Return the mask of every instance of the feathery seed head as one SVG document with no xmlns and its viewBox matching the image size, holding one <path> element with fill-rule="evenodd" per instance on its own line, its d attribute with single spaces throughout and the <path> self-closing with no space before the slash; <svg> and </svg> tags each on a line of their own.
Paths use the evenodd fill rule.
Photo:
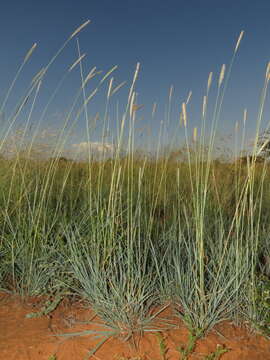
<svg viewBox="0 0 270 360">
<path fill-rule="evenodd" d="M 173 85 L 171 85 L 169 93 L 169 102 L 171 102 L 172 97 L 174 88 Z"/>
<path fill-rule="evenodd" d="M 101 80 L 100 83 L 101 84 L 109 77 L 111 73 L 117 69 L 119 67 L 116 65 L 108 71 Z"/>
<path fill-rule="evenodd" d="M 96 68 L 97 67 L 93 67 L 88 74 L 85 79 L 82 85 L 82 89 L 90 79 L 95 76 L 98 72 L 95 72 Z"/>
<path fill-rule="evenodd" d="M 128 100 L 128 104 L 130 104 L 131 98 L 135 84 L 135 83 L 137 79 L 140 67 L 140 63 L 138 63 L 137 62 L 136 67 L 133 79 L 132 84 L 129 91 Z"/>
<path fill-rule="evenodd" d="M 113 91 L 111 92 L 111 96 L 117 92 L 120 88 L 126 84 L 126 81 L 123 82 L 119 84 L 119 85 L 115 87 Z"/>
<path fill-rule="evenodd" d="M 208 93 L 211 86 L 213 74 L 214 73 L 210 72 L 208 77 L 207 88 L 207 93 Z"/>
<path fill-rule="evenodd" d="M 41 79 L 44 75 L 46 71 L 45 67 L 44 69 L 43 67 L 33 78 L 31 82 L 31 86 L 32 85 L 37 82 L 41 80 Z"/>
<path fill-rule="evenodd" d="M 244 126 L 245 126 L 247 118 L 247 109 L 244 110 L 243 122 Z"/>
<path fill-rule="evenodd" d="M 107 98 L 108 100 L 111 94 L 111 92 L 113 81 L 113 76 L 110 80 L 107 94 Z"/>
<path fill-rule="evenodd" d="M 188 104 L 190 100 L 192 95 L 192 91 L 189 91 L 188 98 L 187 96 L 186 104 Z"/>
<path fill-rule="evenodd" d="M 87 54 L 84 54 L 82 55 L 72 64 L 68 70 L 69 72 L 73 70 L 76 65 L 80 62 L 81 62 L 81 61 L 85 56 Z"/>
<path fill-rule="evenodd" d="M 244 31 L 241 31 L 236 44 L 235 48 L 234 53 L 236 53 L 239 47 L 241 41 L 244 34 Z"/>
<path fill-rule="evenodd" d="M 266 73 L 266 81 L 268 81 L 270 77 L 270 63 L 269 61 L 267 66 Z"/>
<path fill-rule="evenodd" d="M 196 126 L 193 130 L 193 141 L 196 142 L 197 140 L 197 128 Z"/>
<path fill-rule="evenodd" d="M 73 32 L 69 38 L 69 40 L 76 36 L 80 31 L 90 23 L 90 20 L 88 20 L 81 25 Z"/>
<path fill-rule="evenodd" d="M 30 57 L 35 49 L 37 45 L 37 43 L 34 43 L 33 45 L 27 53 L 25 57 L 23 62 L 26 63 L 27 61 Z"/>
<path fill-rule="evenodd" d="M 207 96 L 204 96 L 203 99 L 202 115 L 203 119 L 205 117 L 207 102 Z"/>
<path fill-rule="evenodd" d="M 182 104 L 182 107 L 183 121 L 184 127 L 188 126 L 187 125 L 187 120 L 186 105 L 184 101 Z"/>
<path fill-rule="evenodd" d="M 218 86 L 220 87 L 224 79 L 225 72 L 226 66 L 227 65 L 223 64 L 221 70 L 219 78 Z"/>
</svg>

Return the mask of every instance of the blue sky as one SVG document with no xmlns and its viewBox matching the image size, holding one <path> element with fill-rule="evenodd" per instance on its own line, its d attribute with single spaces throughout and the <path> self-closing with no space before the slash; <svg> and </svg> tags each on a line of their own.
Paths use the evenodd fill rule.
<svg viewBox="0 0 270 360">
<path fill-rule="evenodd" d="M 229 64 L 236 41 L 241 30 L 245 31 L 234 65 L 228 87 L 220 120 L 220 132 L 226 134 L 231 132 L 236 121 L 241 121 L 244 108 L 248 109 L 249 114 L 248 127 L 249 135 L 254 129 L 260 94 L 264 79 L 266 65 L 270 59 L 270 23 L 269 19 L 270 2 L 266 0 L 254 1 L 240 0 L 236 1 L 204 0 L 170 0 L 164 1 L 140 0 L 134 1 L 124 0 L 110 1 L 106 0 L 24 1 L 14 0 L 1 4 L 0 26 L 1 40 L 0 74 L 1 80 L 0 100 L 4 98 L 6 91 L 26 53 L 33 43 L 37 42 L 38 46 L 18 81 L 4 112 L 9 113 L 19 96 L 23 94 L 31 78 L 41 67 L 45 65 L 65 40 L 80 24 L 90 18 L 91 22 L 79 35 L 81 52 L 88 55 L 83 61 L 85 74 L 94 66 L 105 71 L 118 64 L 118 70 L 113 74 L 116 84 L 126 80 L 130 83 L 137 61 L 142 64 L 137 86 L 139 104 L 144 104 L 144 108 L 138 112 L 138 127 L 150 126 L 153 134 L 152 142 L 156 138 L 160 122 L 164 117 L 167 108 L 170 85 L 174 86 L 171 116 L 171 132 L 178 123 L 181 104 L 186 98 L 191 89 L 193 93 L 188 111 L 190 128 L 200 125 L 200 110 L 209 72 L 213 71 L 216 84 L 222 63 Z M 76 38 L 67 47 L 51 68 L 42 86 L 33 119 L 37 118 L 46 101 L 67 69 L 77 59 Z M 79 86 L 79 66 L 71 75 L 50 107 L 45 121 L 51 124 L 67 112 Z M 92 117 L 98 111 L 103 112 L 107 84 L 89 107 L 89 113 Z M 127 89 L 123 88 L 115 100 L 124 106 L 127 96 Z M 82 141 L 85 133 L 83 119 L 80 119 L 77 128 L 79 136 Z M 155 119 L 151 121 L 150 116 L 153 102 L 158 102 L 158 111 Z M 269 103 L 267 99 L 263 127 L 269 122 Z M 111 107 L 112 126 L 114 126 L 115 107 Z M 214 102 L 215 88 L 214 85 L 211 95 Z"/>
</svg>

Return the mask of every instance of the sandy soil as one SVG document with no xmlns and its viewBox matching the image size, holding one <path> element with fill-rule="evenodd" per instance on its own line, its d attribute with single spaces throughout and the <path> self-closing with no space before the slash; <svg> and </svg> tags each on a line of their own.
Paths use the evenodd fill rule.
<svg viewBox="0 0 270 360">
<path fill-rule="evenodd" d="M 78 323 L 92 318 L 94 314 L 80 303 L 70 303 L 65 301 L 49 316 L 43 316 L 39 318 L 25 318 L 26 314 L 39 310 L 41 305 L 39 299 L 30 299 L 23 302 L 17 297 L 1 293 L 0 298 L 0 360 L 49 360 L 51 356 L 55 355 L 57 360 L 84 360 L 88 352 L 98 342 L 89 336 L 65 338 L 55 336 L 56 334 L 69 333 L 98 328 L 93 325 L 87 325 Z M 270 340 L 258 335 L 251 334 L 247 329 L 237 327 L 229 323 L 222 323 L 203 338 L 198 341 L 194 352 L 188 359 L 203 359 L 205 355 L 215 350 L 218 343 L 230 350 L 221 356 L 221 360 L 265 360 L 270 359 Z M 93 359 L 110 360 L 163 360 L 160 353 L 158 339 L 156 334 L 149 334 L 141 338 L 137 350 L 131 342 L 124 342 L 119 339 L 110 339 L 94 354 Z M 187 344 L 188 332 L 184 326 L 179 324 L 178 328 L 163 333 L 167 349 L 166 360 L 177 360 L 182 359 L 176 347 Z"/>
</svg>

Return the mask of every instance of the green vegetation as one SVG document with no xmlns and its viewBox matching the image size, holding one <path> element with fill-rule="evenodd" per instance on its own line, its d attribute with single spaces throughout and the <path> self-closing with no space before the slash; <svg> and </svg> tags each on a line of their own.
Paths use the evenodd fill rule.
<svg viewBox="0 0 270 360">
<path fill-rule="evenodd" d="M 47 359 L 50 360 L 57 360 L 57 359 L 56 355 L 52 355 Z"/>
<path fill-rule="evenodd" d="M 168 349 L 166 344 L 165 339 L 162 333 L 157 333 L 157 337 L 159 345 L 159 348 L 161 356 L 161 360 L 165 360 L 167 359 L 167 355 Z"/>
<path fill-rule="evenodd" d="M 196 345 L 196 343 L 200 336 L 190 333 L 187 345 L 185 347 L 181 346 L 177 348 L 180 353 L 180 360 L 188 360 L 190 356 L 194 352 Z M 218 344 L 216 350 L 208 355 L 205 355 L 203 359 L 206 360 L 216 360 L 220 359 L 221 355 L 229 351 L 229 350 L 224 347 Z"/>
<path fill-rule="evenodd" d="M 225 348 L 219 345 L 217 345 L 217 347 L 216 351 L 206 356 L 205 356 L 204 360 L 216 360 L 220 359 L 221 355 L 229 351 Z"/>
<path fill-rule="evenodd" d="M 46 158 L 39 137 L 38 126 L 29 141 L 28 136 L 32 113 L 43 79 L 52 63 L 76 34 L 71 36 L 50 63 L 34 77 L 24 98 L 18 102 L 16 110 L 9 116 L 0 147 L 3 154 L 0 160 L 0 289 L 24 296 L 49 295 L 50 301 L 38 315 L 46 314 L 54 309 L 63 297 L 77 295 L 88 301 L 89 305 L 104 322 L 100 330 L 62 336 L 69 336 L 89 334 L 103 339 L 89 354 L 93 354 L 111 335 L 126 340 L 131 339 L 137 334 L 161 330 L 155 326 L 155 321 L 165 304 L 171 303 L 179 317 L 186 323 L 192 335 L 187 348 L 179 350 L 185 359 L 193 349 L 196 340 L 220 321 L 227 319 L 239 322 L 247 321 L 263 330 L 269 329 L 269 273 L 268 264 L 270 224 L 269 220 L 270 168 L 267 162 L 255 162 L 262 150 L 259 142 L 260 126 L 269 78 L 268 68 L 259 108 L 255 144 L 246 163 L 216 159 L 216 130 L 231 67 L 237 51 L 237 45 L 227 75 L 223 66 L 219 78 L 216 102 L 212 116 L 210 134 L 206 132 L 206 121 L 210 116 L 207 111 L 207 104 L 212 78 L 210 73 L 204 104 L 200 132 L 196 127 L 191 140 L 188 131 L 188 101 L 182 104 L 181 123 L 174 132 L 184 133 L 185 143 L 176 147 L 174 142 L 168 151 L 164 151 L 159 140 L 155 154 L 135 151 L 135 87 L 139 69 L 138 64 L 129 92 L 126 108 L 119 124 L 114 152 L 110 157 L 95 159 L 89 149 L 89 160 L 85 162 L 59 160 L 69 133 L 80 116 L 85 115 L 88 141 L 92 141 L 87 106 L 101 85 L 106 83 L 115 67 L 103 74 L 97 86 L 88 93 L 88 84 L 91 78 L 101 76 L 95 69 L 81 78 L 81 85 L 64 125 L 55 141 L 50 159 Z M 19 115 L 25 116 L 26 124 L 16 135 L 12 156 L 6 156 L 12 129 Z M 119 87 L 113 88 L 110 79 L 106 108 Z M 161 338 L 160 343 L 162 358 L 166 360 L 166 346 Z M 209 359 L 216 359 L 224 349 L 218 349 Z M 106 109 L 103 130 L 107 131 L 108 113 Z M 27 63 L 33 52 L 33 47 L 25 58 L 23 65 Z M 7 93 L 8 99 L 15 82 Z M 32 105 L 26 109 L 28 99 Z M 0 112 L 5 110 L 5 100 Z M 243 124 L 243 138 L 246 131 Z M 83 104 L 78 104 L 82 96 Z"/>
</svg>

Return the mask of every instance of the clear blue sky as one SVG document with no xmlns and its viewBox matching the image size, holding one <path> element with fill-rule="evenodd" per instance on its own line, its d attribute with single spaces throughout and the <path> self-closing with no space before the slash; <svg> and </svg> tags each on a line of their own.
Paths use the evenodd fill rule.
<svg viewBox="0 0 270 360">
<path fill-rule="evenodd" d="M 1 5 L 0 25 L 1 41 L 0 73 L 1 81 L 0 99 L 4 98 L 6 90 L 25 54 L 35 41 L 39 44 L 18 82 L 9 103 L 12 107 L 14 99 L 23 93 L 25 86 L 31 78 L 52 56 L 71 33 L 85 20 L 90 19 L 92 23 L 79 34 L 81 52 L 88 54 L 83 63 L 85 72 L 95 65 L 105 71 L 115 65 L 120 66 L 114 75 L 117 83 L 126 80 L 130 81 L 137 62 L 141 62 L 141 70 L 138 83 L 139 102 L 145 105 L 141 113 L 145 118 L 139 125 L 150 124 L 156 133 L 166 107 L 170 85 L 174 85 L 172 124 L 177 124 L 181 102 L 185 100 L 189 91 L 194 91 L 190 107 L 190 127 L 199 126 L 199 114 L 209 72 L 213 70 L 216 83 L 222 63 L 228 64 L 240 31 L 244 30 L 245 34 L 236 58 L 224 103 L 221 119 L 221 129 L 228 133 L 236 121 L 242 118 L 243 109 L 247 107 L 249 112 L 249 131 L 251 132 L 254 127 L 260 92 L 263 84 L 266 65 L 270 59 L 270 1 L 224 0 L 169 0 L 165 1 L 155 0 L 119 0 L 115 1 L 103 0 L 53 0 L 4 1 Z M 53 90 L 68 67 L 77 58 L 75 38 L 68 46 L 52 67 L 43 85 L 40 97 L 46 99 Z M 48 113 L 51 118 L 66 111 L 78 87 L 79 75 L 78 68 L 61 91 Z M 98 111 L 104 102 L 106 88 L 89 110 L 91 115 Z M 156 122 L 149 122 L 152 105 L 156 100 L 159 104 Z M 264 123 L 269 122 L 269 101 L 267 101 Z M 119 101 L 125 102 L 127 89 L 119 93 Z M 42 102 L 36 106 L 42 106 Z"/>
</svg>

